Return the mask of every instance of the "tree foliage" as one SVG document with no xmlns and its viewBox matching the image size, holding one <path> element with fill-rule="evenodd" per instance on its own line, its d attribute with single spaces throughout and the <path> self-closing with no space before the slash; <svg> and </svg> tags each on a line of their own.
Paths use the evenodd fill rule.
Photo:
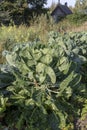
<svg viewBox="0 0 87 130">
<path fill-rule="evenodd" d="M 41 8 L 45 5 L 43 4 L 47 4 L 47 0 L 27 0 L 27 2 L 31 5 L 33 5 L 31 6 L 37 8 Z"/>
<path fill-rule="evenodd" d="M 47 3 L 47 0 L 28 0 L 30 1 L 26 0 L 2 0 L 0 6 L 0 23 L 3 23 L 3 21 L 7 24 L 8 21 L 8 24 L 11 19 L 15 22 L 14 23 L 20 24 L 21 23 L 27 23 L 25 22 L 27 18 L 28 19 L 29 16 L 30 18 L 33 13 L 34 15 L 34 12 L 33 12 L 35 8 L 35 13 L 39 14 L 43 8 L 45 6 L 43 5 Z M 32 11 L 30 7 L 30 5 L 32 7 Z M 8 11 L 8 15 L 6 15 L 7 13 Z M 30 13 L 29 11 L 30 8 Z"/>
<path fill-rule="evenodd" d="M 76 7 L 78 9 L 86 9 L 87 7 L 87 0 L 76 0 L 75 8 Z"/>
</svg>

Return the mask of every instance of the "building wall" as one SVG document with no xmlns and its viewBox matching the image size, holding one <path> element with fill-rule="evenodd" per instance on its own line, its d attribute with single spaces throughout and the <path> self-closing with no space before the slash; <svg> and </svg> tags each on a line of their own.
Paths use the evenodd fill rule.
<svg viewBox="0 0 87 130">
<path fill-rule="evenodd" d="M 52 16 L 55 22 L 57 22 L 61 19 L 59 18 L 65 16 L 65 15 L 61 10 L 60 8 L 57 8 Z"/>
<path fill-rule="evenodd" d="M 64 13 L 60 10 L 62 9 L 57 8 L 56 12 L 55 10 L 55 15 L 58 16 L 64 16 Z"/>
</svg>

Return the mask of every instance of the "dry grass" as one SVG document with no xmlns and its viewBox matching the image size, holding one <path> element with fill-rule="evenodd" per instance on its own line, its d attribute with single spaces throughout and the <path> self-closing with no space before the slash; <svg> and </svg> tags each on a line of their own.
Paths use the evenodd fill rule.
<svg viewBox="0 0 87 130">
<path fill-rule="evenodd" d="M 74 26 L 69 29 L 68 32 L 80 32 L 87 31 L 87 22 L 86 22 L 81 25 L 77 27 L 78 26 Z"/>
</svg>

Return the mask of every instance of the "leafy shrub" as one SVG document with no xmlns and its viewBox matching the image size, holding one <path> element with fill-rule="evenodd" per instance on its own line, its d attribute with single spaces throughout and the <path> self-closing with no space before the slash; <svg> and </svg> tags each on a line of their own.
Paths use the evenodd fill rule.
<svg viewBox="0 0 87 130">
<path fill-rule="evenodd" d="M 68 15 L 67 18 L 70 22 L 76 25 L 79 25 L 86 21 L 87 21 L 87 15 L 82 13 L 77 12 L 75 13 L 71 14 L 73 15 Z"/>
<path fill-rule="evenodd" d="M 83 38 L 83 34 L 75 34 L 69 35 L 67 34 L 63 36 L 54 32 L 50 32 L 49 37 L 48 44 L 43 44 L 39 41 L 29 42 L 31 43 L 15 45 L 12 51 L 6 51 L 3 53 L 5 56 L 7 61 L 6 65 L 2 66 L 0 76 L 2 77 L 0 80 L 0 113 L 2 117 L 2 124 L 3 121 L 7 124 L 9 129 L 16 128 L 19 130 L 25 129 L 26 130 L 61 130 L 66 128 L 68 129 L 75 129 L 74 123 L 81 114 L 80 112 L 85 101 L 86 97 L 86 89 L 85 85 L 81 83 L 81 72 L 79 71 L 83 63 L 85 63 L 86 59 L 87 49 L 86 51 L 87 46 L 86 42 L 86 33 Z M 79 43 L 76 39 L 76 37 L 79 37 Z"/>
</svg>

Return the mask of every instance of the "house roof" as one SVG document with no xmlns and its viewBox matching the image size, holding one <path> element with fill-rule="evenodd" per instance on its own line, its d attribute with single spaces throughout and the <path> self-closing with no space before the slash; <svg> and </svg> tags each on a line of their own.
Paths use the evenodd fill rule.
<svg viewBox="0 0 87 130">
<path fill-rule="evenodd" d="M 57 10 L 59 7 L 60 9 L 65 15 L 72 14 L 72 12 L 68 7 L 67 5 L 63 5 L 59 3 L 56 7 L 52 12 L 51 15 L 55 15 L 54 14 Z"/>
</svg>

